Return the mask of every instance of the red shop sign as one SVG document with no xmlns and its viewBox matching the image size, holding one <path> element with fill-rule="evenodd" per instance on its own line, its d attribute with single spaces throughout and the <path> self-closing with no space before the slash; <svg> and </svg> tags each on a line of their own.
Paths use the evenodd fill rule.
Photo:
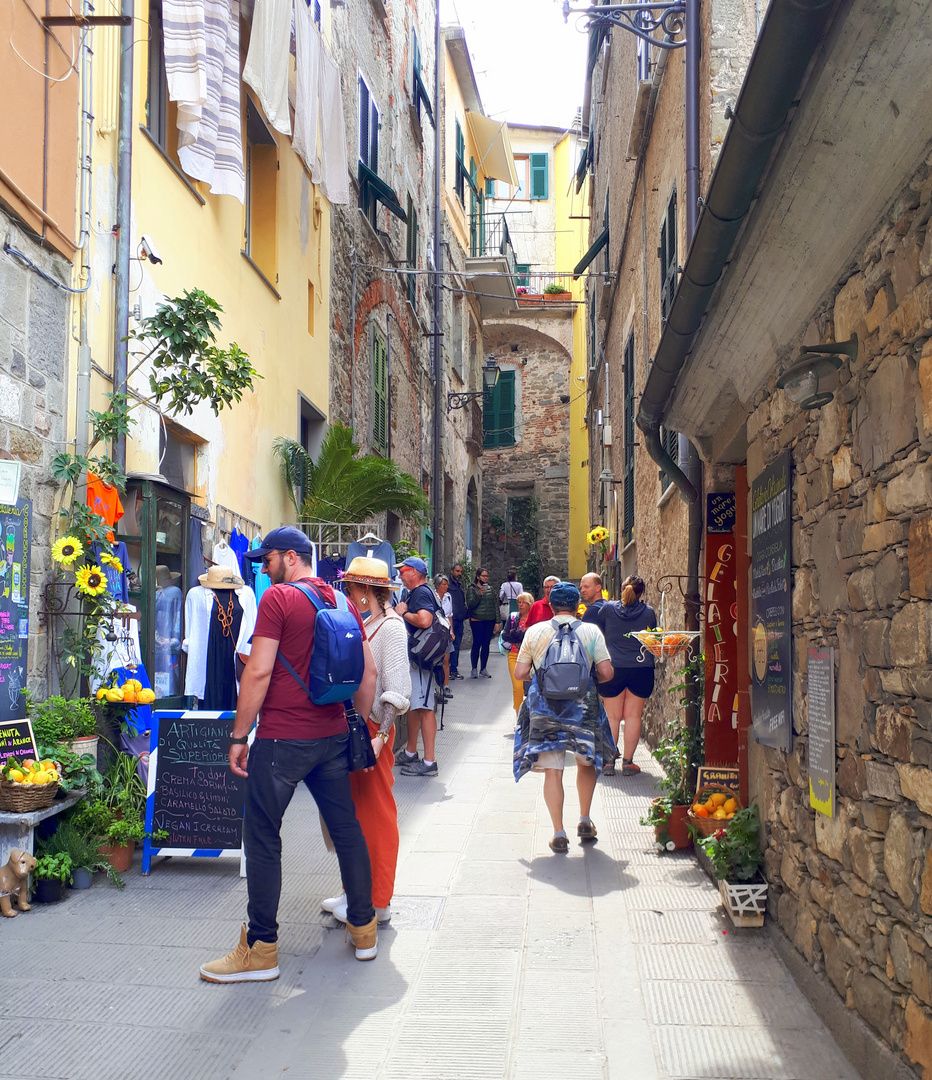
<svg viewBox="0 0 932 1080">
<path fill-rule="evenodd" d="M 726 766 L 736 765 L 738 759 L 737 607 L 735 543 L 733 534 L 707 533 L 705 567 L 705 628 L 704 632 L 705 670 L 705 757 L 707 765 Z"/>
</svg>

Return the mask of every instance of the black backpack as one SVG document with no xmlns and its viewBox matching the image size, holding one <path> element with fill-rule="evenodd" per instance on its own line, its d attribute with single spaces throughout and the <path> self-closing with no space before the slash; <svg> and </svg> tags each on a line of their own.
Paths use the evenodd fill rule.
<svg viewBox="0 0 932 1080">
<path fill-rule="evenodd" d="M 409 633 L 408 650 L 410 660 L 421 668 L 431 671 L 439 664 L 441 664 L 452 639 L 452 628 L 450 622 L 443 613 L 439 599 L 431 588 L 435 604 L 432 621 L 427 627 L 416 629 Z"/>
<path fill-rule="evenodd" d="M 585 697 L 589 687 L 591 668 L 591 661 L 575 630 L 581 625 L 578 619 L 563 624 L 555 619 L 551 623 L 556 633 L 547 648 L 540 666 L 536 671 L 538 688 L 543 697 L 555 700 L 580 700 Z"/>
</svg>

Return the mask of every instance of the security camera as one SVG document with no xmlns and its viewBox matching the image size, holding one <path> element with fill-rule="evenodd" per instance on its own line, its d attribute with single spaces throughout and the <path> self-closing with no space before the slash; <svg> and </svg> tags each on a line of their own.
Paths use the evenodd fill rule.
<svg viewBox="0 0 932 1080">
<path fill-rule="evenodd" d="M 143 234 L 140 241 L 140 246 L 141 258 L 147 259 L 154 264 L 161 264 L 163 261 L 152 238 L 148 234 Z"/>
</svg>

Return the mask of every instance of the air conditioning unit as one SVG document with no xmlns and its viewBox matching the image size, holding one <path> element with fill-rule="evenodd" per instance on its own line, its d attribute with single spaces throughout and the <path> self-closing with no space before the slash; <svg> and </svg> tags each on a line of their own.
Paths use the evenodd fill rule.
<svg viewBox="0 0 932 1080">
<path fill-rule="evenodd" d="M 603 447 L 611 447 L 612 443 L 612 429 L 611 424 L 605 424 L 603 428 Z"/>
</svg>

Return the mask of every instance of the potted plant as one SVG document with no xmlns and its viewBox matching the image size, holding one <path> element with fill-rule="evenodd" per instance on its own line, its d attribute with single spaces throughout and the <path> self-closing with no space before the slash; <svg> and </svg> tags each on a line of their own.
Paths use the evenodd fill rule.
<svg viewBox="0 0 932 1080">
<path fill-rule="evenodd" d="M 99 852 L 99 841 L 78 826 L 75 816 L 60 822 L 54 833 L 40 843 L 42 854 L 52 855 L 65 854 L 71 859 L 73 866 L 71 888 L 77 890 L 89 888 L 97 871 L 103 870 L 107 871 L 109 880 L 120 888 L 124 885 L 122 879 Z"/>
<path fill-rule="evenodd" d="M 40 854 L 37 858 L 35 867 L 32 873 L 35 879 L 35 888 L 33 899 L 40 903 L 54 903 L 63 899 L 66 886 L 71 880 L 74 867 L 71 857 L 64 851 L 57 854 Z"/>
<path fill-rule="evenodd" d="M 727 829 L 723 828 L 698 841 L 700 848 L 710 861 L 714 877 L 718 881 L 723 903 L 734 925 L 742 927 L 763 926 L 768 886 L 759 873 L 763 860 L 759 808 L 755 805 L 736 812 Z"/>
<path fill-rule="evenodd" d="M 72 791 L 83 790 L 93 793 L 99 789 L 102 783 L 102 777 L 97 768 L 96 755 L 89 753 L 80 754 L 72 750 L 67 744 L 48 745 L 39 742 L 40 758 L 53 760 L 57 766 L 58 777 L 61 791 L 66 794 Z"/>
<path fill-rule="evenodd" d="M 687 814 L 692 803 L 693 770 L 701 762 L 701 733 L 687 724 L 684 713 L 679 713 L 668 726 L 663 736 L 651 755 L 663 767 L 664 775 L 657 783 L 664 795 L 654 800 L 647 814 L 641 819 L 641 824 L 654 826 L 658 851 L 687 848 L 693 842 L 687 824 Z M 669 689 L 669 694 L 677 694 L 687 689 L 691 680 L 697 680 L 701 674 L 701 658 L 697 658 L 683 669 L 684 681 Z M 686 704 L 685 695 L 679 704 Z"/>
<path fill-rule="evenodd" d="M 35 703 L 27 696 L 27 711 L 37 743 L 48 745 L 60 744 L 69 745 L 76 755 L 91 754 L 96 758 L 98 737 L 96 733 L 96 715 L 89 698 L 80 698 L 72 700 L 55 695 L 40 703 Z"/>
<path fill-rule="evenodd" d="M 557 282 L 552 282 L 545 287 L 544 294 L 548 302 L 565 302 L 572 299 L 572 294 L 565 289 L 563 285 Z"/>
</svg>

